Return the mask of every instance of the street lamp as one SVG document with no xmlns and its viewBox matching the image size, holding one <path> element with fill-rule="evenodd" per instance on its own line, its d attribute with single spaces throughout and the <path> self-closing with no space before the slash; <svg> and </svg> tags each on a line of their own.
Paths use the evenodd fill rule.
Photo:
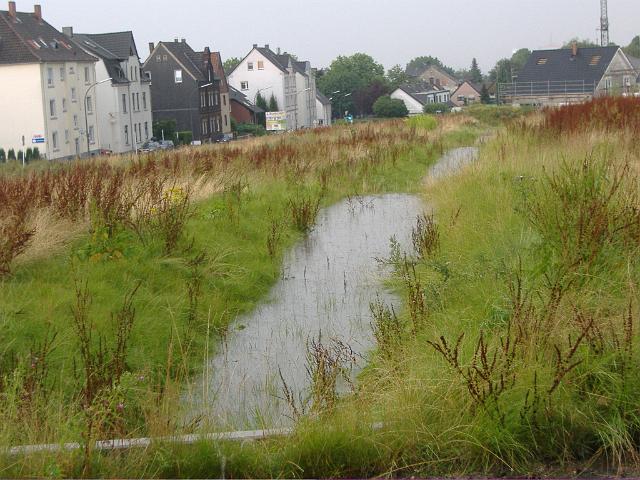
<svg viewBox="0 0 640 480">
<path fill-rule="evenodd" d="M 85 93 L 84 98 L 85 123 L 86 128 L 85 133 L 87 139 L 87 152 L 89 158 L 91 156 L 90 151 L 90 140 L 88 126 L 88 121 L 87 102 L 88 94 L 90 90 L 98 85 L 108 82 L 112 80 L 112 78 L 109 78 L 96 82 L 89 87 Z"/>
</svg>

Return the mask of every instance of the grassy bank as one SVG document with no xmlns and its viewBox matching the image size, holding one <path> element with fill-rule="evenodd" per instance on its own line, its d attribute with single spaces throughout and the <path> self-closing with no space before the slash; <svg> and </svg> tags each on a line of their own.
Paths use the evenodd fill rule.
<svg viewBox="0 0 640 480">
<path fill-rule="evenodd" d="M 2 396 L 0 444 L 9 445 L 179 433 L 175 411 L 186 379 L 200 367 L 216 341 L 238 314 L 252 309 L 278 279 L 282 254 L 314 223 L 316 207 L 330 204 L 346 196 L 394 191 L 417 192 L 428 166 L 446 149 L 473 141 L 478 130 L 467 118 L 456 118 L 422 127 L 396 122 L 346 127 L 248 142 L 238 145 L 154 155 L 143 161 L 120 159 L 49 169 L 43 168 L 2 178 L 4 268 L 0 298 L 0 391 Z M 2 476 L 108 474 L 126 471 L 135 476 L 143 474 L 137 459 L 130 463 L 85 452 L 77 455 L 64 454 L 30 458 L 3 458 Z M 156 464 L 157 452 L 144 452 L 151 472 L 161 474 Z M 167 466 L 180 459 L 179 455 L 167 459 Z M 22 249 L 14 248 L 23 239 Z"/>
</svg>

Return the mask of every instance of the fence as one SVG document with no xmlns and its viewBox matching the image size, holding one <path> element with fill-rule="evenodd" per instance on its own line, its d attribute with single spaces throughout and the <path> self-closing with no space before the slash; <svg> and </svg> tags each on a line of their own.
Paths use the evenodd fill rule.
<svg viewBox="0 0 640 480">
<path fill-rule="evenodd" d="M 594 95 L 597 87 L 597 82 L 590 83 L 581 80 L 577 81 L 549 81 L 527 82 L 498 83 L 498 99 L 499 103 L 529 102 L 533 103 L 537 99 L 565 98 L 569 100 L 576 97 L 581 98 L 589 97 Z"/>
</svg>

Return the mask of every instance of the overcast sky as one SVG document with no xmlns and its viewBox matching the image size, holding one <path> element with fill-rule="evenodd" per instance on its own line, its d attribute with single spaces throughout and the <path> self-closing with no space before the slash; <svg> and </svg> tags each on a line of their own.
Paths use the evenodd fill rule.
<svg viewBox="0 0 640 480">
<path fill-rule="evenodd" d="M 41 0 L 44 18 L 56 27 L 73 26 L 78 33 L 100 33 L 112 31 L 133 30 L 141 57 L 148 56 L 148 43 L 184 37 L 196 51 L 208 46 L 222 52 L 223 58 L 244 56 L 255 42 L 294 53 L 301 59 L 311 60 L 313 67 L 326 67 L 336 56 L 362 52 L 368 53 L 388 68 L 397 63 L 404 65 L 418 55 L 433 55 L 455 68 L 467 67 L 476 56 L 482 70 L 488 71 L 500 57 L 510 56 L 513 50 L 521 47 L 536 48 L 558 47 L 565 40 L 576 36 L 596 40 L 601 6 L 598 0 L 404 0 L 157 0 L 152 1 L 131 0 Z M 625 45 L 640 32 L 640 0 L 609 0 L 609 11 L 612 41 Z M 18 11 L 31 11 L 33 1 L 17 0 Z"/>
</svg>

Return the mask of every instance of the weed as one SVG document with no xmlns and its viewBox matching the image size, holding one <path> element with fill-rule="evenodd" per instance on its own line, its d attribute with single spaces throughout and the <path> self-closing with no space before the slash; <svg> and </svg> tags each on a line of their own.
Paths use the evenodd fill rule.
<svg viewBox="0 0 640 480">
<path fill-rule="evenodd" d="M 435 221 L 433 214 L 429 215 L 424 214 L 418 217 L 416 226 L 412 232 L 412 241 L 415 253 L 422 259 L 426 259 L 436 253 L 440 245 L 440 235 L 437 223 Z"/>
<path fill-rule="evenodd" d="M 302 233 L 307 233 L 312 230 L 320 207 L 320 198 L 318 197 L 314 198 L 310 196 L 299 195 L 289 200 L 289 207 L 292 223 L 295 228 Z"/>
</svg>

